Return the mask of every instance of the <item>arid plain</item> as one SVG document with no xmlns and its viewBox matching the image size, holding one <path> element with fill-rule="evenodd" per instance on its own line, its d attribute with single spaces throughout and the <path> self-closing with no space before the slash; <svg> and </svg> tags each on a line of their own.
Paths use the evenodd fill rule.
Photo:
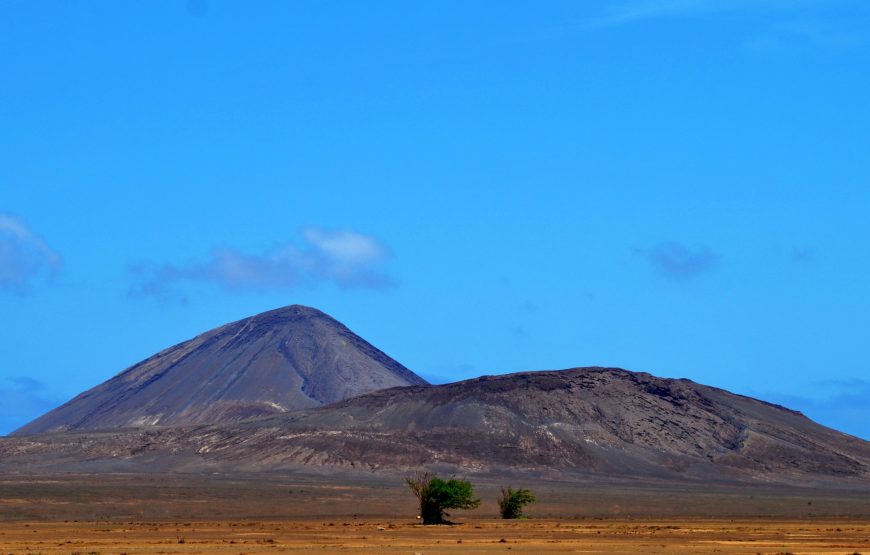
<svg viewBox="0 0 870 555">
<path fill-rule="evenodd" d="M 867 537 L 870 532 L 870 521 L 854 522 L 826 521 L 822 522 L 680 519 L 627 521 L 615 519 L 598 521 L 545 519 L 506 523 L 494 520 L 470 519 L 458 526 L 424 526 L 405 521 L 363 519 L 359 520 L 195 521 L 124 523 L 99 521 L 55 523 L 19 523 L 2 525 L 3 553 L 99 554 L 290 553 L 294 552 L 422 554 L 463 553 L 601 553 L 852 554 L 868 548 Z"/>
<path fill-rule="evenodd" d="M 530 484 L 541 501 L 528 509 L 529 520 L 505 521 L 497 519 L 496 494 L 501 480 L 491 476 L 473 479 L 483 503 L 478 510 L 455 512 L 455 526 L 420 526 L 416 520 L 416 503 L 397 474 L 347 473 L 344 479 L 302 473 L 280 477 L 240 477 L 176 475 L 7 475 L 0 482 L 0 552 L 19 554 L 158 554 L 211 553 L 222 554 L 302 552 L 336 553 L 687 553 L 841 554 L 870 553 L 870 496 L 865 492 L 806 489 L 688 485 L 679 491 L 660 489 L 654 484 L 539 481 Z"/>
</svg>

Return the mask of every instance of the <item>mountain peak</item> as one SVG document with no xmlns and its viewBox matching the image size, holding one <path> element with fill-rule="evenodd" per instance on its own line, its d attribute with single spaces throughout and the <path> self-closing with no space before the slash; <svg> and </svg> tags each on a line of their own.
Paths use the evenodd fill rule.
<svg viewBox="0 0 870 555">
<path fill-rule="evenodd" d="M 19 435 L 60 431 L 218 423 L 319 406 L 384 388 L 409 385 L 423 385 L 427 382 L 320 310 L 302 305 L 291 305 L 226 324 L 163 351 L 139 363 L 16 431 Z"/>
<path fill-rule="evenodd" d="M 281 315 L 305 317 L 319 317 L 324 316 L 329 317 L 327 314 L 316 308 L 298 304 L 294 304 L 282 307 L 261 313 L 257 315 L 253 316 L 253 318 L 259 318 L 271 315 Z"/>
</svg>

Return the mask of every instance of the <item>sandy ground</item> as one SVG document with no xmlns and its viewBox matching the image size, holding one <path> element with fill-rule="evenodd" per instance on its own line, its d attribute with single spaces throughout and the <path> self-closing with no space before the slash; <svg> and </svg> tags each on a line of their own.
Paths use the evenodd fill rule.
<svg viewBox="0 0 870 555">
<path fill-rule="evenodd" d="M 662 484 L 526 481 L 474 478 L 476 492 L 484 501 L 478 510 L 455 513 L 456 526 L 422 526 L 415 520 L 416 502 L 398 476 L 343 473 L 330 476 L 302 475 L 241 477 L 182 475 L 0 475 L 0 555 L 184 554 L 326 553 L 381 554 L 498 553 L 613 553 L 870 554 L 870 496 L 866 490 L 836 490 L 772 487 L 712 487 L 708 485 L 663 488 Z M 498 487 L 509 484 L 531 487 L 540 501 L 528 508 L 529 520 L 509 521 L 496 520 Z"/>
<path fill-rule="evenodd" d="M 222 521 L 200 522 L 23 522 L 0 524 L 0 545 L 4 554 L 164 554 L 349 553 L 357 554 L 522 553 L 606 553 L 841 554 L 870 553 L 870 521 L 748 521 L 696 520 L 620 521 L 531 520 L 508 522 L 494 520 L 470 519 L 454 526 L 424 526 L 411 522 L 383 520 Z"/>
</svg>

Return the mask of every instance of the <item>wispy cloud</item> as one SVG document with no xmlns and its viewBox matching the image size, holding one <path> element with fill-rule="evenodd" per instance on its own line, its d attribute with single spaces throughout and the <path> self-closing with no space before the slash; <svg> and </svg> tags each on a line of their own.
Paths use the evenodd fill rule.
<svg viewBox="0 0 870 555">
<path fill-rule="evenodd" d="M 588 27 L 602 27 L 615 26 L 653 19 L 685 17 L 747 9 L 793 8 L 801 4 L 815 3 L 815 0 L 627 0 L 609 5 L 602 14 L 588 21 Z"/>
<path fill-rule="evenodd" d="M 664 276 L 676 279 L 687 279 L 713 270 L 719 258 L 711 249 L 703 245 L 692 248 L 678 242 L 665 242 L 648 249 L 634 249 L 635 253 L 644 257 L 650 264 L 654 270 Z"/>
<path fill-rule="evenodd" d="M 0 290 L 10 291 L 21 294 L 26 293 L 34 281 L 42 277 L 54 277 L 60 270 L 62 266 L 62 257 L 46 243 L 43 239 L 33 232 L 29 228 L 23 221 L 8 214 L 0 213 Z"/>
<path fill-rule="evenodd" d="M 740 8 L 751 3 L 743 0 L 635 0 L 612 4 L 599 16 L 589 22 L 589 26 L 613 26 L 655 18 L 683 16 Z"/>
<path fill-rule="evenodd" d="M 23 425 L 59 405 L 61 400 L 48 392 L 45 384 L 33 378 L 24 376 L 15 376 L 11 377 L 0 378 L 0 398 L 5 399 L 0 406 L 0 435 L 8 434 Z"/>
<path fill-rule="evenodd" d="M 134 296 L 149 296 L 165 299 L 179 298 L 174 286 L 185 282 L 211 283 L 231 291 L 254 290 L 287 290 L 323 282 L 331 282 L 342 288 L 358 288 L 381 289 L 393 286 L 394 282 L 383 270 L 384 263 L 393 255 L 388 247 L 372 236 L 348 230 L 327 230 L 314 227 L 301 229 L 299 241 L 282 244 L 263 254 L 249 254 L 233 248 L 215 248 L 206 260 L 183 265 L 169 265 L 139 264 L 132 269 L 140 281 L 131 292 Z"/>
<path fill-rule="evenodd" d="M 761 53 L 774 53 L 801 44 L 824 49 L 835 49 L 846 48 L 861 44 L 863 40 L 859 34 L 849 30 L 849 25 L 841 21 L 822 21 L 797 20 L 778 22 L 772 25 L 764 32 L 747 37 L 743 42 L 744 47 L 751 51 Z"/>
</svg>

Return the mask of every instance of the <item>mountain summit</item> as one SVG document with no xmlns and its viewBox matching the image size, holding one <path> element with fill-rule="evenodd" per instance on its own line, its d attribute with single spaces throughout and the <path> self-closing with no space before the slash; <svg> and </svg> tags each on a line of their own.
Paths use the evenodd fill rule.
<svg viewBox="0 0 870 555">
<path fill-rule="evenodd" d="M 337 320 L 314 308 L 292 305 L 224 325 L 152 356 L 17 430 L 13 435 L 26 435 L 52 432 L 141 427 L 223 423 L 323 405 L 384 388 L 423 384 L 427 382 L 355 334 Z"/>
</svg>

